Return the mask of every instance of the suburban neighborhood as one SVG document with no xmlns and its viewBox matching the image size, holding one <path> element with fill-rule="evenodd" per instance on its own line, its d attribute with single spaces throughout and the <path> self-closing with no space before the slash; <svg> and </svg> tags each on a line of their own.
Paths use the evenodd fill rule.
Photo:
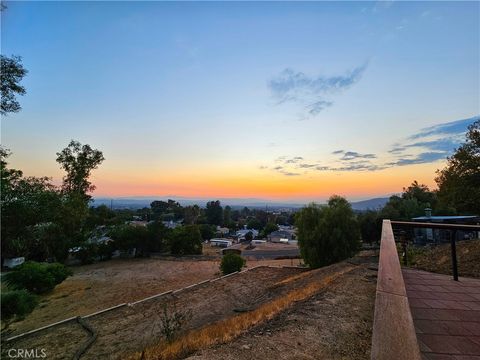
<svg viewBox="0 0 480 360">
<path fill-rule="evenodd" d="M 480 360 L 480 1 L 467 1 L 35 1 L 1 1 L 0 108 L 1 125 L 0 186 L 0 359 L 96 360 L 109 359 L 147 360 Z"/>
</svg>

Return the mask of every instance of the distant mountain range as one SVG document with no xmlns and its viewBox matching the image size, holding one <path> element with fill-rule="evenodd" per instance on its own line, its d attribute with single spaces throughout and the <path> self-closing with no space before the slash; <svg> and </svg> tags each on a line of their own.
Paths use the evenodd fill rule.
<svg viewBox="0 0 480 360">
<path fill-rule="evenodd" d="M 93 202 L 93 206 L 105 205 L 117 209 L 137 209 L 145 207 L 149 207 L 151 202 L 155 200 L 164 200 L 171 199 L 177 201 L 183 206 L 193 205 L 196 204 L 204 208 L 206 203 L 212 199 L 199 198 L 195 199 L 175 196 L 161 196 L 157 197 L 149 196 L 147 197 L 128 197 L 108 198 L 102 197 L 94 198 Z M 287 209 L 292 209 L 304 207 L 306 203 L 281 202 L 251 198 L 220 198 L 214 200 L 220 200 L 223 206 L 228 205 L 234 208 L 242 208 L 246 206 L 252 208 Z M 388 197 L 383 197 L 354 202 L 350 202 L 354 210 L 362 211 L 370 209 L 378 209 L 383 207 L 388 200 Z"/>
<path fill-rule="evenodd" d="M 354 202 L 351 202 L 352 208 L 355 210 L 377 210 L 383 208 L 388 201 L 390 197 L 382 197 L 380 198 L 374 198 L 366 200 Z"/>
</svg>

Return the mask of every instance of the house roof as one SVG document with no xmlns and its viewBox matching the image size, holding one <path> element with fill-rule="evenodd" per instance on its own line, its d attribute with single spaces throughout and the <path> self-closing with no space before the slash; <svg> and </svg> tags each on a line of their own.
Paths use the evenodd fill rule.
<svg viewBox="0 0 480 360">
<path fill-rule="evenodd" d="M 425 216 L 421 216 L 423 217 L 416 217 L 411 219 L 413 220 L 430 221 L 434 222 L 436 221 L 455 220 L 469 220 L 476 219 L 476 218 L 480 219 L 480 217 L 478 216 L 429 216 L 431 217 Z"/>
<path fill-rule="evenodd" d="M 280 230 L 276 230 L 278 231 L 275 231 L 269 234 L 272 236 L 279 236 L 286 235 L 290 236 L 294 234 L 293 233 L 292 231 Z"/>
</svg>

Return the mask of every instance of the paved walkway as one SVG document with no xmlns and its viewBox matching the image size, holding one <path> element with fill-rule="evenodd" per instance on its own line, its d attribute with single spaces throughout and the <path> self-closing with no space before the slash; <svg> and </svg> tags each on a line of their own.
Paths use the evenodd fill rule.
<svg viewBox="0 0 480 360">
<path fill-rule="evenodd" d="M 451 276 L 431 273 L 423 271 L 410 269 L 402 269 L 403 276 L 418 340 L 423 359 L 428 360 L 480 360 L 480 279 L 461 278 L 456 283 Z"/>
</svg>

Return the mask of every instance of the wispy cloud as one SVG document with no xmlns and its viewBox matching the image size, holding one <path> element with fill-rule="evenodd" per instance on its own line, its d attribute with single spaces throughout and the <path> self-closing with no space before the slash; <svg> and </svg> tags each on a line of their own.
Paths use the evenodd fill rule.
<svg viewBox="0 0 480 360">
<path fill-rule="evenodd" d="M 367 67 L 367 63 L 341 75 L 331 76 L 309 76 L 302 72 L 296 71 L 290 68 L 285 69 L 279 74 L 268 82 L 268 86 L 273 96 L 279 105 L 286 102 L 293 102 L 301 105 L 309 116 L 313 116 L 317 115 L 325 109 L 333 105 L 333 101 L 326 98 L 346 90 L 359 81 Z"/>
<path fill-rule="evenodd" d="M 333 105 L 333 102 L 330 101 L 320 100 L 308 106 L 307 107 L 308 113 L 313 116 L 317 115 L 323 110 Z"/>
<path fill-rule="evenodd" d="M 459 135 L 465 133 L 469 125 L 476 121 L 480 119 L 480 116 L 476 116 L 469 118 L 455 121 L 436 125 L 429 127 L 423 128 L 417 133 L 409 137 L 410 140 L 421 138 L 433 135 L 450 135 L 448 136 Z"/>
<path fill-rule="evenodd" d="M 310 164 L 302 163 L 297 165 L 297 168 L 304 169 L 314 168 L 318 165 L 314 164 Z"/>
<path fill-rule="evenodd" d="M 425 152 L 417 155 L 416 157 L 412 158 L 407 157 L 401 158 L 396 161 L 388 163 L 387 165 L 391 167 L 392 166 L 402 166 L 416 164 L 429 163 L 444 159 L 445 159 L 445 154 L 441 152 Z"/>
<path fill-rule="evenodd" d="M 336 150 L 331 154 L 343 154 L 343 156 L 339 159 L 341 160 L 348 161 L 358 159 L 372 159 L 376 158 L 376 154 L 363 154 L 353 151 Z"/>
<path fill-rule="evenodd" d="M 290 157 L 286 156 L 280 156 L 274 160 L 276 166 L 269 169 L 288 176 L 295 176 L 308 173 L 330 171 L 338 172 L 359 171 L 377 171 L 394 167 L 430 163 L 446 159 L 464 140 L 464 135 L 469 125 L 480 119 L 480 115 L 470 118 L 441 124 L 421 129 L 416 133 L 405 138 L 403 142 L 399 142 L 392 144 L 391 148 L 384 153 L 377 154 L 340 149 L 331 152 L 324 161 L 310 161 L 301 156 Z"/>
<path fill-rule="evenodd" d="M 438 160 L 438 158 L 444 158 L 451 154 L 455 148 L 458 148 L 463 141 L 463 137 L 469 125 L 480 119 L 480 116 L 476 116 L 471 118 L 454 121 L 424 128 L 412 135 L 406 138 L 405 144 L 396 143 L 388 152 L 395 155 L 403 155 L 412 149 L 418 148 L 424 150 L 424 154 L 431 154 L 423 156 L 424 162 L 429 162 Z M 439 154 L 438 157 L 433 156 L 432 154 Z M 430 161 L 426 161 L 429 159 L 434 159 Z M 408 164 L 410 160 L 406 162 Z"/>
</svg>

